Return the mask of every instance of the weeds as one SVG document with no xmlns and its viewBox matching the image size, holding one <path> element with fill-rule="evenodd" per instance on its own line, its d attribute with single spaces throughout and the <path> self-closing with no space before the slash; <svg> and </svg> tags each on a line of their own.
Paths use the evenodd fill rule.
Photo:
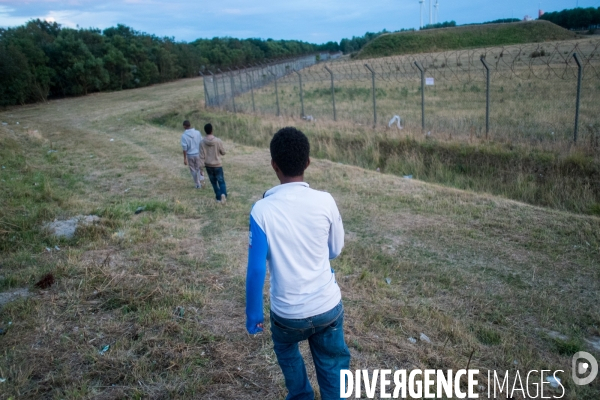
<svg viewBox="0 0 600 400">
<path fill-rule="evenodd" d="M 353 355 L 351 369 L 395 368 L 464 368 L 470 358 L 470 367 L 485 370 L 563 369 L 567 400 L 598 398 L 598 385 L 582 388 L 570 383 L 571 351 L 580 347 L 597 354 L 583 339 L 600 335 L 597 305 L 600 247 L 600 224 L 597 217 L 529 206 L 493 196 L 424 183 L 374 171 L 375 165 L 401 174 L 405 167 L 448 181 L 462 175 L 465 185 L 479 186 L 478 167 L 490 168 L 484 173 L 501 175 L 500 166 L 527 171 L 530 165 L 547 165 L 551 175 L 566 172 L 583 176 L 594 168 L 594 161 L 574 153 L 548 153 L 499 145 L 453 144 L 344 125 L 311 125 L 290 119 L 280 120 L 201 111 L 201 81 L 193 80 L 140 89 L 65 100 L 0 113 L 15 133 L 0 129 L 1 139 L 12 138 L 8 145 L 42 155 L 51 141 L 59 151 L 34 163 L 15 161 L 19 170 L 2 170 L 2 179 L 22 177 L 0 193 L 2 204 L 11 204 L 14 212 L 36 211 L 26 215 L 31 242 L 7 243 L 0 261 L 0 289 L 29 289 L 28 295 L 0 306 L 0 327 L 8 332 L 0 338 L 2 398 L 283 398 L 286 392 L 268 332 L 252 338 L 245 333 L 244 299 L 248 212 L 264 191 L 278 183 L 271 169 L 266 144 L 278 126 L 296 124 L 309 134 L 314 152 L 306 178 L 312 187 L 333 193 L 344 220 L 347 242 L 341 257 L 332 262 L 344 299 L 346 339 Z M 226 139 L 225 174 L 230 192 L 227 207 L 219 207 L 209 190 L 195 190 L 179 153 L 180 123 L 188 117 L 197 127 L 212 121 L 216 135 Z M 56 239 L 34 231 L 49 219 L 91 213 L 101 216 L 101 224 L 77 231 L 74 240 L 59 243 L 60 250 L 45 251 Z M 581 341 L 558 345 L 545 333 L 551 330 Z M 41 142 L 27 143 L 25 126 L 40 129 Z M 49 189 L 22 184 L 38 171 Z M 47 289 L 37 289 L 33 285 L 50 272 L 56 281 Z M 11 221 L 26 217 L 4 213 L 2 221 Z M 425 333 L 432 341 L 408 341 Z M 542 185 L 522 177 L 521 185 Z M 10 203 L 13 194 L 25 207 Z M 303 343 L 300 350 L 308 357 L 310 350 Z M 315 388 L 314 370 L 308 369 Z"/>
<path fill-rule="evenodd" d="M 595 206 L 600 200 L 600 164 L 594 155 L 587 153 L 585 149 L 563 150 L 542 150 L 524 146 L 506 145 L 481 141 L 474 143 L 438 140 L 425 141 L 410 134 L 398 137 L 386 131 L 373 133 L 357 127 L 332 128 L 316 125 L 303 128 L 311 140 L 313 157 L 324 158 L 373 170 L 378 168 L 382 171 L 400 176 L 411 175 L 417 179 L 474 191 L 490 193 L 533 204 L 582 213 L 594 213 Z M 185 116 L 192 119 L 207 118 L 218 122 L 222 136 L 236 142 L 254 146 L 267 147 L 273 132 L 277 129 L 273 122 L 260 121 L 243 115 L 225 116 L 195 112 L 190 112 Z M 152 121 L 161 120 L 165 126 L 175 128 L 179 123 L 179 117 L 153 117 Z"/>
</svg>

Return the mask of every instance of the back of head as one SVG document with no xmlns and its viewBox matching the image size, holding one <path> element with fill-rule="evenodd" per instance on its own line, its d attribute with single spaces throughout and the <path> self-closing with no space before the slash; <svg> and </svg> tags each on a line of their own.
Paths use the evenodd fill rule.
<svg viewBox="0 0 600 400">
<path fill-rule="evenodd" d="M 190 122 L 188 121 L 190 120 L 186 120 L 184 121 L 183 122 L 183 126 L 185 129 L 189 129 L 191 126 Z"/>
<path fill-rule="evenodd" d="M 272 159 L 277 165 L 283 174 L 288 177 L 294 177 L 303 175 L 309 160 L 310 147 L 308 139 L 305 134 L 293 127 L 286 127 L 279 130 L 273 137 L 270 143 L 270 151 Z"/>
<path fill-rule="evenodd" d="M 210 134 L 212 134 L 213 129 L 212 124 L 209 123 L 204 126 L 204 129 L 207 135 Z"/>
</svg>

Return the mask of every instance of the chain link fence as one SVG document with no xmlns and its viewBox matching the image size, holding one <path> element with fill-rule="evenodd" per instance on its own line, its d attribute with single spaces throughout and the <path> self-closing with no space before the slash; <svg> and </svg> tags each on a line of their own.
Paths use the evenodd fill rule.
<svg viewBox="0 0 600 400">
<path fill-rule="evenodd" d="M 469 135 L 499 140 L 568 141 L 588 140 L 597 147 L 600 134 L 600 39 L 508 46 L 389 57 L 365 60 L 355 60 L 335 55 L 330 59 L 324 54 L 319 61 L 313 56 L 225 71 L 214 71 L 205 76 L 204 85 L 206 105 L 231 111 L 300 118 L 310 121 L 329 120 L 379 128 L 421 130 L 427 135 Z"/>
</svg>

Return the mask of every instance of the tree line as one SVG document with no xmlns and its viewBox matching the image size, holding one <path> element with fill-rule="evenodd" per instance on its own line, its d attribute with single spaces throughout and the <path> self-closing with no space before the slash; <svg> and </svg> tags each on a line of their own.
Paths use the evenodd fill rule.
<svg viewBox="0 0 600 400">
<path fill-rule="evenodd" d="M 600 7 L 596 8 L 591 7 L 587 8 L 581 8 L 567 9 L 560 11 L 544 13 L 540 18 L 541 19 L 549 21 L 567 29 L 580 30 L 589 29 L 600 26 Z"/>
<path fill-rule="evenodd" d="M 456 22 L 452 20 L 453 21 L 447 21 L 439 23 L 431 24 L 427 24 L 420 28 L 420 30 L 435 29 L 441 28 L 456 27 Z"/>
<path fill-rule="evenodd" d="M 199 72 L 211 69 L 233 67 L 275 59 L 292 57 L 325 51 L 335 52 L 340 49 L 336 41 L 319 45 L 293 40 L 216 38 L 210 39 L 199 39 L 191 43 L 177 42 L 172 38 L 163 38 L 136 31 L 129 27 L 122 25 L 105 29 L 73 29 L 63 27 L 57 23 L 36 19 L 16 28 L 0 29 L 0 106 L 45 101 L 49 98 L 82 95 L 92 92 L 129 89 L 184 78 L 198 76 Z"/>
<path fill-rule="evenodd" d="M 384 29 L 379 32 L 367 32 L 362 36 L 354 36 L 350 39 L 341 39 L 339 46 L 339 50 L 346 54 L 352 53 L 356 52 L 360 50 L 368 43 L 378 37 L 384 34 L 391 33 L 411 31 L 415 30 L 412 28 L 404 29 L 404 28 L 397 31 L 391 32 Z"/>
</svg>

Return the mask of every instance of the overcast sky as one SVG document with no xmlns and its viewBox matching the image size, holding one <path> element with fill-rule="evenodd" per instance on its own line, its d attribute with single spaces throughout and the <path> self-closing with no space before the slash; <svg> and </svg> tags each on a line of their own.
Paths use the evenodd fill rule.
<svg viewBox="0 0 600 400">
<path fill-rule="evenodd" d="M 57 22 L 66 27 L 98 28 L 102 29 L 119 24 L 127 25 L 136 30 L 160 36 L 174 37 L 177 41 L 192 41 L 198 38 L 220 37 L 294 39 L 315 43 L 335 41 L 385 29 L 392 31 L 404 28 L 419 28 L 419 0 L 306 0 L 302 1 L 280 0 L 214 0 L 210 1 L 178 0 L 165 1 L 151 0 L 0 0 L 0 27 L 11 27 L 24 24 L 28 20 L 38 18 Z M 459 24 L 487 21 L 502 18 L 522 18 L 526 15 L 536 16 L 540 2 L 536 0 L 440 0 L 438 22 L 454 20 Z M 541 0 L 541 8 L 546 11 L 557 11 L 567 8 L 600 6 L 600 0 Z M 429 21 L 429 0 L 424 1 L 424 23 Z"/>
</svg>

